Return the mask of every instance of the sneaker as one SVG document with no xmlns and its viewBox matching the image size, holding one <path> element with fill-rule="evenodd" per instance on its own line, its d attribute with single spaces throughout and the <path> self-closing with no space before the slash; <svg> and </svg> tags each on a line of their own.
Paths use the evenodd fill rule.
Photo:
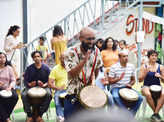
<svg viewBox="0 0 164 122">
<path fill-rule="evenodd" d="M 161 118 L 159 114 L 157 114 L 157 118 L 161 120 Z"/>
<path fill-rule="evenodd" d="M 64 117 L 60 116 L 57 117 L 57 122 L 64 122 Z"/>
<path fill-rule="evenodd" d="M 151 120 L 156 122 L 160 122 L 161 120 L 161 116 L 160 118 L 159 114 L 154 114 L 151 116 Z"/>
</svg>

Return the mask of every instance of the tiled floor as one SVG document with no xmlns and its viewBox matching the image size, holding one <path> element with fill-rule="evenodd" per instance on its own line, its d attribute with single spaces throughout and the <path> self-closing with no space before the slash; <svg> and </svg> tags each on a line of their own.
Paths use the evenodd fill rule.
<svg viewBox="0 0 164 122">
<path fill-rule="evenodd" d="M 25 113 L 24 113 L 22 108 L 23 108 L 22 102 L 20 98 L 15 108 L 15 111 L 13 115 L 14 115 L 15 121 L 16 122 L 25 122 L 26 117 Z M 140 121 L 138 122 L 150 122 L 150 118 L 153 113 L 152 112 L 152 111 L 148 105 L 146 106 L 146 110 L 144 118 L 143 117 L 143 108 L 144 108 L 141 104 L 141 106 L 138 112 L 137 111 L 136 119 Z M 49 119 L 48 120 L 46 115 L 45 113 L 43 117 L 45 121 L 46 122 L 56 122 L 56 112 L 54 107 L 51 107 L 50 111 L 48 115 L 49 115 Z M 139 91 L 140 91 L 141 85 L 142 84 L 138 84 L 136 88 L 136 86 L 133 87 L 136 89 Z M 163 119 L 164 119 L 164 116 L 161 109 L 160 114 Z M 54 104 L 54 102 L 52 99 L 52 104 Z M 19 111 L 21 112 L 18 112 Z"/>
<path fill-rule="evenodd" d="M 143 116 L 143 109 L 142 104 L 141 106 L 138 112 L 137 111 L 136 119 L 140 121 L 138 122 L 150 122 L 150 117 L 152 114 L 152 112 L 149 106 L 147 105 L 145 114 L 144 118 L 142 118 Z M 55 118 L 56 120 L 56 114 L 55 107 L 51 107 L 50 112 L 48 112 L 48 118 L 47 117 L 46 113 L 45 115 L 44 113 L 43 117 L 45 121 L 46 122 L 56 122 Z M 17 112 L 15 113 L 14 114 L 15 122 L 24 122 L 26 120 L 26 116 L 24 112 Z M 162 109 L 160 112 L 161 117 L 164 118 L 164 116 L 162 112 Z"/>
</svg>

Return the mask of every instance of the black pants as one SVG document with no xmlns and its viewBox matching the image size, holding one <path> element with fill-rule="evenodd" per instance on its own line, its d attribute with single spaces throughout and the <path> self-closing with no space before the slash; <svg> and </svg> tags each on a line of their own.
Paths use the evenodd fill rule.
<svg viewBox="0 0 164 122">
<path fill-rule="evenodd" d="M 48 110 L 49 106 L 50 103 L 52 98 L 50 89 L 49 88 L 45 88 L 45 89 L 47 92 L 47 93 L 42 102 L 39 106 L 40 106 L 39 111 L 39 116 L 42 116 L 44 113 L 45 112 Z M 32 112 L 31 108 L 30 99 L 27 94 L 28 89 L 24 89 L 21 94 L 21 96 L 23 104 L 24 110 L 27 114 L 28 117 L 32 117 Z"/>
<path fill-rule="evenodd" d="M 18 99 L 18 96 L 15 90 L 12 90 L 12 96 L 8 98 L 6 98 L 0 97 L 0 122 L 5 122 L 8 117 L 9 119 L 11 112 L 12 114 L 12 112 L 14 108 L 17 103 Z"/>
</svg>

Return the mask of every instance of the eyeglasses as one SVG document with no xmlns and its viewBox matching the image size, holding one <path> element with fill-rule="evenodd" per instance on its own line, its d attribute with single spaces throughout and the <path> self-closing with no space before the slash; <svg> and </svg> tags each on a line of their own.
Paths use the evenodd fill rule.
<svg viewBox="0 0 164 122">
<path fill-rule="evenodd" d="M 87 38 L 85 39 L 87 40 L 95 40 L 95 37 L 89 37 Z"/>
</svg>

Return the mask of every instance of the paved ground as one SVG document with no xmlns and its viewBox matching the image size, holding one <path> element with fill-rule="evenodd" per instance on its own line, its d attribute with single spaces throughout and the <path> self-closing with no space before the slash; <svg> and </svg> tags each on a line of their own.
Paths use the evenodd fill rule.
<svg viewBox="0 0 164 122">
<path fill-rule="evenodd" d="M 146 105 L 146 109 L 143 105 L 144 104 L 142 104 L 138 112 L 137 111 L 136 119 L 140 121 L 138 122 L 150 122 L 150 119 L 149 119 L 152 114 L 153 114 L 152 111 L 148 105 Z M 20 99 L 19 100 L 17 106 L 15 108 L 14 115 L 13 113 L 15 122 L 25 122 L 26 118 L 26 116 L 22 108 L 22 103 Z M 50 110 L 50 112 L 48 112 L 48 117 L 49 117 L 48 119 L 46 114 L 45 113 L 43 117 L 45 121 L 46 122 L 56 122 L 56 112 L 54 102 L 52 99 Z M 138 90 L 139 92 L 142 84 L 138 84 L 133 87 Z M 164 115 L 161 109 L 160 114 L 163 119 L 164 119 Z M 144 108 L 147 111 L 143 112 Z"/>
<path fill-rule="evenodd" d="M 145 115 L 143 118 L 143 106 L 141 106 L 136 116 L 136 119 L 140 121 L 138 122 L 150 122 L 150 119 L 149 119 L 152 114 L 152 112 L 148 105 L 147 104 L 146 109 Z M 45 121 L 46 122 L 56 122 L 56 113 L 54 105 L 52 105 L 53 103 L 51 105 L 50 111 L 45 114 L 44 113 L 43 117 Z M 18 109 L 20 110 L 16 110 L 13 115 L 14 115 L 15 122 L 24 122 L 26 118 L 26 116 L 22 109 Z M 161 110 L 160 113 L 160 114 L 163 119 L 164 117 L 164 116 Z M 46 114 L 48 113 L 48 119 L 47 116 Z"/>
</svg>

